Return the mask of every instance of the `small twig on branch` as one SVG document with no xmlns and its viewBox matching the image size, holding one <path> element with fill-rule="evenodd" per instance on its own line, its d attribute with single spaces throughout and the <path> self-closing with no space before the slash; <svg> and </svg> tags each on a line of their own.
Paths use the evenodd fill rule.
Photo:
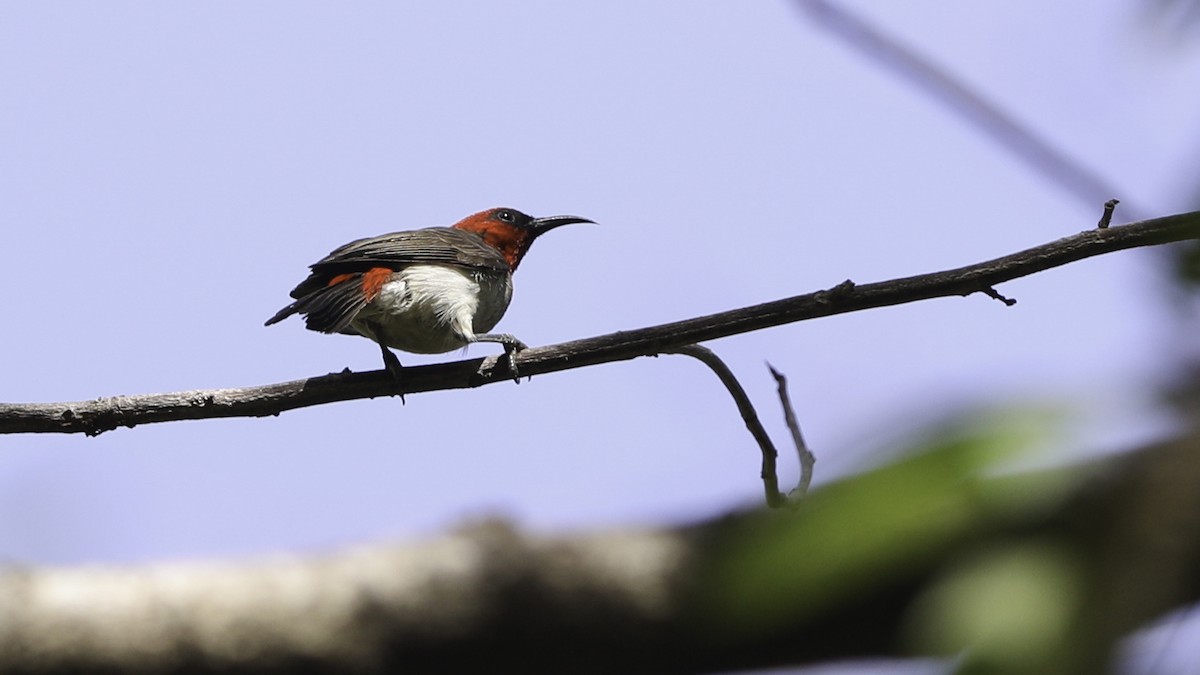
<svg viewBox="0 0 1200 675">
<path fill-rule="evenodd" d="M 1098 229 L 1107 229 L 1111 223 L 1115 208 L 1120 202 L 1119 200 L 1114 198 L 1107 201 L 1104 205 L 1104 210 L 1101 218 L 1098 223 Z"/>
<path fill-rule="evenodd" d="M 992 287 L 988 286 L 980 290 L 986 295 L 1001 302 L 1007 306 L 1014 306 L 1017 302 L 1015 299 L 1009 298 L 1001 294 Z"/>
<path fill-rule="evenodd" d="M 843 284 L 831 289 L 706 316 L 521 351 L 513 360 L 524 377 L 664 353 L 682 346 L 804 320 L 934 298 L 970 294 L 1007 281 L 1094 256 L 1125 249 L 1200 238 L 1200 212 L 1191 212 L 1084 232 L 1003 257 L 955 269 L 864 285 Z M 0 433 L 56 432 L 97 434 L 121 426 L 194 419 L 276 415 L 283 411 L 331 402 L 430 391 L 475 387 L 509 379 L 505 368 L 495 368 L 496 356 L 405 369 L 405 381 L 399 389 L 386 371 L 334 374 L 267 386 L 121 397 L 119 410 L 107 399 L 68 403 L 0 404 Z"/>
<path fill-rule="evenodd" d="M 768 367 L 777 384 L 778 393 L 786 424 L 791 434 L 798 457 L 800 469 L 800 476 L 797 486 L 789 496 L 803 497 L 807 492 L 811 484 L 816 459 L 814 454 L 809 450 L 801 432 L 788 392 L 786 376 L 781 373 L 768 363 Z"/>
<path fill-rule="evenodd" d="M 747 428 L 758 444 L 762 454 L 761 476 L 763 483 L 766 502 L 769 507 L 776 508 L 784 505 L 787 501 L 779 489 L 776 460 L 778 453 L 772 441 L 762 425 L 748 396 L 731 370 L 717 355 L 708 348 L 698 345 L 687 345 L 670 350 L 670 353 L 692 356 L 706 365 L 717 375 L 732 397 Z"/>
</svg>

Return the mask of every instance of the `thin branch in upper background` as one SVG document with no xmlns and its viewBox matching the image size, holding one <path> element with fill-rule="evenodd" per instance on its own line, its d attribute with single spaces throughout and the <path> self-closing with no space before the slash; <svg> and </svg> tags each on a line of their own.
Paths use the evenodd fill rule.
<svg viewBox="0 0 1200 675">
<path fill-rule="evenodd" d="M 982 131 L 1036 170 L 1090 207 L 1122 192 L 1030 130 L 999 107 L 928 59 L 868 22 L 827 0 L 798 0 L 797 5 L 818 24 L 841 38 L 849 45 L 911 83 L 917 88 L 956 113 L 971 126 Z M 1142 219 L 1144 211 L 1125 203 L 1124 212 L 1132 220 Z"/>
<path fill-rule="evenodd" d="M 807 492 L 811 484 L 816 459 L 814 454 L 808 448 L 802 434 L 791 403 L 788 391 L 786 377 L 769 364 L 767 365 L 777 384 L 780 403 L 783 410 L 786 425 L 791 433 L 799 461 L 800 469 L 800 476 L 797 487 L 791 494 L 797 497 L 803 497 Z"/>
<path fill-rule="evenodd" d="M 1164 27 L 1178 38 L 1189 37 L 1189 33 L 1200 27 L 1200 3 L 1195 0 L 1151 0 L 1145 3 L 1148 16 L 1159 25 Z"/>
</svg>

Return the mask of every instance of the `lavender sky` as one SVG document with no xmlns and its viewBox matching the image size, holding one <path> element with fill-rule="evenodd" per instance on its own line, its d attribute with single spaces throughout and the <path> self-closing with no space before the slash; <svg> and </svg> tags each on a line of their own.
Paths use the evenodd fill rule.
<svg viewBox="0 0 1200 675">
<path fill-rule="evenodd" d="M 559 229 L 538 242 L 517 275 L 515 301 L 499 328 L 537 345 L 646 326 L 825 288 L 849 278 L 861 283 L 964 265 L 1093 227 L 1102 205 L 1078 202 L 955 116 L 861 56 L 785 2 L 276 3 L 0 3 L 0 192 L 4 349 L 0 356 L 0 401 L 45 401 L 260 384 L 380 366 L 377 348 L 365 340 L 306 332 L 296 320 L 263 328 L 310 263 L 351 238 L 451 222 L 487 206 L 508 205 L 539 215 L 573 212 L 601 224 Z M 270 418 L 159 424 L 100 436 L 0 436 L 0 558 L 33 563 L 121 562 L 321 550 L 364 541 L 425 536 L 472 518 L 501 515 L 538 530 L 683 522 L 760 500 L 757 451 L 724 390 L 707 370 L 685 357 L 663 356 L 537 377 L 530 383 L 320 406 Z M 1116 449 L 1166 428 L 1152 397 L 1179 347 L 1153 255 L 1132 251 L 1090 260 L 1002 286 L 1020 302 L 1011 309 L 982 296 L 938 300 L 785 326 L 710 343 L 739 375 L 779 443 L 786 439 L 765 361 L 791 376 L 794 404 L 818 459 L 816 484 L 870 465 L 904 434 L 927 421 L 979 406 L 1051 405 L 1070 412 L 1063 452 Z M 845 2 L 975 87 L 1155 215 L 1186 209 L 1200 143 L 1200 51 L 1155 34 L 1131 1 L 1075 0 L 1068 2 Z M 786 457 L 783 482 L 794 482 L 797 467 Z M 406 364 L 460 358 L 405 356 Z"/>
</svg>

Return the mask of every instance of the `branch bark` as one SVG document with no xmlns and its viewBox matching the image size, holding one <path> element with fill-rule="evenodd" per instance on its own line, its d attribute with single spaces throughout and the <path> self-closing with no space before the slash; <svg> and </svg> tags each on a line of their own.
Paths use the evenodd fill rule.
<svg viewBox="0 0 1200 675">
<path fill-rule="evenodd" d="M 1094 256 L 1132 248 L 1200 238 L 1200 212 L 1192 212 L 1084 232 L 1003 257 L 960 268 L 863 285 L 847 281 L 832 288 L 767 303 L 681 321 L 524 350 L 514 359 L 521 373 L 530 376 L 669 352 L 682 346 L 809 319 L 941 297 L 964 296 L 980 291 L 995 296 L 994 285 Z M 122 426 L 195 419 L 276 415 L 284 411 L 331 402 L 479 386 L 509 380 L 508 370 L 494 356 L 405 369 L 405 382 L 398 388 L 386 371 L 346 372 L 263 386 L 104 398 L 84 402 L 0 404 L 0 433 L 83 433 L 94 435 Z"/>
</svg>

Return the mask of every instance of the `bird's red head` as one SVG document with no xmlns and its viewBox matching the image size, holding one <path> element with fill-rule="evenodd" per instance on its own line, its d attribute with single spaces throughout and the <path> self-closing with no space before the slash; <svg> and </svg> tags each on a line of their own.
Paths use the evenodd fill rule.
<svg viewBox="0 0 1200 675">
<path fill-rule="evenodd" d="M 535 218 L 511 208 L 499 207 L 480 212 L 467 217 L 457 223 L 452 227 L 480 234 L 485 242 L 499 250 L 507 260 L 511 269 L 515 270 L 534 240 L 543 233 L 563 225 L 578 223 L 593 223 L 589 219 L 573 216 L 558 216 Z"/>
</svg>

